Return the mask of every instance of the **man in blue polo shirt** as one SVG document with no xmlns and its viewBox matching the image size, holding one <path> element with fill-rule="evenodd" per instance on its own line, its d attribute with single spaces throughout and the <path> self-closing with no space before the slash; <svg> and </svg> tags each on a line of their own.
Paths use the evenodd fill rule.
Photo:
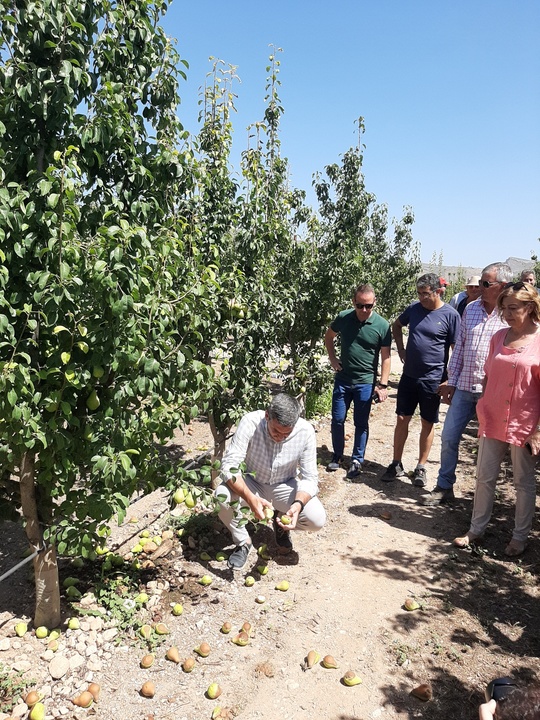
<svg viewBox="0 0 540 720">
<path fill-rule="evenodd" d="M 333 449 L 333 457 L 327 468 L 328 472 L 338 470 L 342 461 L 345 441 L 344 432 L 345 420 L 352 401 L 354 406 L 355 433 L 351 464 L 346 477 L 352 480 L 361 474 L 369 431 L 369 413 L 374 395 L 380 402 L 387 399 L 387 387 L 390 370 L 390 354 L 391 336 L 389 323 L 373 311 L 376 301 L 373 286 L 364 283 L 356 288 L 353 298 L 353 308 L 340 312 L 325 334 L 325 342 L 331 365 L 336 373 L 332 401 L 332 416 L 331 429 Z M 336 355 L 334 340 L 339 333 L 341 347 L 340 360 Z M 381 358 L 381 381 L 375 384 L 378 372 L 379 354 Z"/>
<path fill-rule="evenodd" d="M 392 331 L 400 359 L 404 364 L 402 376 L 398 387 L 396 411 L 397 421 L 394 433 L 393 460 L 380 480 L 387 482 L 406 475 L 401 461 L 411 419 L 417 407 L 420 407 L 421 427 L 418 464 L 414 471 L 413 484 L 418 487 L 425 487 L 427 478 L 425 467 L 433 441 L 434 423 L 438 422 L 438 413 L 440 402 L 439 387 L 447 377 L 447 366 L 450 349 L 455 343 L 460 329 L 460 317 L 456 310 L 443 302 L 439 277 L 429 272 L 417 279 L 418 301 L 407 307 L 392 325 Z M 409 327 L 407 347 L 403 345 L 403 326 Z"/>
</svg>

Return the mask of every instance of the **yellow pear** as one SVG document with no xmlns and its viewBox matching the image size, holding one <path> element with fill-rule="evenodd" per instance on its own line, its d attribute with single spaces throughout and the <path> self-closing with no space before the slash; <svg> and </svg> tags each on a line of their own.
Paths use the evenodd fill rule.
<svg viewBox="0 0 540 720">
<path fill-rule="evenodd" d="M 143 684 L 141 688 L 140 693 L 143 697 L 149 698 L 153 698 L 155 694 L 155 684 L 150 681 L 148 681 Z"/>
<path fill-rule="evenodd" d="M 153 654 L 147 654 L 141 659 L 140 664 L 141 668 L 146 669 L 147 669 L 152 666 L 155 660 L 155 655 Z"/>
<path fill-rule="evenodd" d="M 411 598 L 407 598 L 404 603 L 404 609 L 408 611 L 412 611 L 416 610 L 420 608 L 420 606 L 415 600 Z"/>
<path fill-rule="evenodd" d="M 238 634 L 233 638 L 232 637 L 232 642 L 237 645 L 242 647 L 247 645 L 249 642 L 249 635 L 244 631 L 242 631 Z"/>
<path fill-rule="evenodd" d="M 220 687 L 217 683 L 213 683 L 208 687 L 207 692 L 207 694 L 210 699 L 215 699 L 221 695 L 222 691 Z"/>
<path fill-rule="evenodd" d="M 45 716 L 45 707 L 43 703 L 37 701 L 33 706 L 30 712 L 29 717 L 30 720 L 43 720 Z"/>
<path fill-rule="evenodd" d="M 173 646 L 167 650 L 166 655 L 166 659 L 177 664 L 181 662 L 178 649 L 176 646 Z"/>
<path fill-rule="evenodd" d="M 287 591 L 289 589 L 289 585 L 288 581 L 284 580 L 280 582 L 275 586 L 275 589 L 283 592 Z"/>
<path fill-rule="evenodd" d="M 329 655 L 327 655 L 323 658 L 322 663 L 323 667 L 327 668 L 328 669 L 336 669 L 338 666 L 336 661 L 333 656 Z"/>
<path fill-rule="evenodd" d="M 206 657 L 209 655 L 211 650 L 209 644 L 205 642 L 202 642 L 199 646 L 194 649 L 194 653 L 195 652 L 202 657 Z"/>
<path fill-rule="evenodd" d="M 357 676 L 353 671 L 347 671 L 342 679 L 344 684 L 349 687 L 351 687 L 362 683 L 362 679 Z"/>
<path fill-rule="evenodd" d="M 319 653 L 313 650 L 309 651 L 306 657 L 305 664 L 307 669 L 311 669 L 314 665 L 318 663 L 320 659 L 320 657 Z"/>
</svg>

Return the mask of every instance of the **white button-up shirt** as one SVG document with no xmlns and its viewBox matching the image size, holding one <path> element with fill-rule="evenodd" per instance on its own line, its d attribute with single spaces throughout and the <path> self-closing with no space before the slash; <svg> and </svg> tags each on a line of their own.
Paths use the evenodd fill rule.
<svg viewBox="0 0 540 720">
<path fill-rule="evenodd" d="M 269 434 L 264 410 L 249 412 L 242 418 L 222 460 L 221 477 L 224 483 L 236 475 L 241 463 L 245 463 L 246 473 L 253 476 L 256 481 L 261 484 L 274 485 L 298 478 L 297 490 L 308 493 L 312 497 L 318 493 L 318 481 L 315 432 L 311 424 L 303 418 L 299 418 L 289 436 L 280 442 L 274 441 Z"/>
</svg>

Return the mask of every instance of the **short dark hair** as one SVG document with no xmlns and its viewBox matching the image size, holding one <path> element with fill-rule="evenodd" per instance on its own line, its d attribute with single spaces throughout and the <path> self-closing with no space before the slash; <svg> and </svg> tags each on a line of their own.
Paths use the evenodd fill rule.
<svg viewBox="0 0 540 720">
<path fill-rule="evenodd" d="M 498 720 L 540 720 L 540 686 L 536 683 L 528 687 L 517 688 L 510 693 L 505 697 L 497 702 L 497 706 L 494 717 Z"/>
<path fill-rule="evenodd" d="M 281 425 L 285 427 L 293 427 L 300 416 L 300 406 L 296 399 L 285 393 L 279 393 L 273 397 L 267 410 L 269 418 L 275 420 Z"/>
<path fill-rule="evenodd" d="M 375 295 L 375 291 L 372 285 L 368 283 L 364 283 L 358 285 L 353 292 L 353 296 L 352 294 L 353 299 L 355 298 L 357 294 L 368 293 L 373 293 L 373 295 Z"/>
<path fill-rule="evenodd" d="M 440 277 L 434 273 L 426 273 L 418 278 L 416 282 L 416 288 L 424 287 L 428 287 L 432 290 L 437 290 L 441 288 Z"/>
</svg>

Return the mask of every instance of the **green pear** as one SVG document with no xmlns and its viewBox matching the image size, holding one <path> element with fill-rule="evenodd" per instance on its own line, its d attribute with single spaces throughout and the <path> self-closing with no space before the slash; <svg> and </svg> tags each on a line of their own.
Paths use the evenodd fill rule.
<svg viewBox="0 0 540 720">
<path fill-rule="evenodd" d="M 279 591 L 285 592 L 289 589 L 289 585 L 288 581 L 284 580 L 275 585 L 275 589 Z"/>
<path fill-rule="evenodd" d="M 48 631 L 47 627 L 43 626 L 36 627 L 35 634 L 38 639 L 43 639 L 47 637 L 48 635 Z"/>
<path fill-rule="evenodd" d="M 28 629 L 28 628 L 27 624 L 23 622 L 20 622 L 15 625 L 15 632 L 18 637 L 20 637 L 24 636 Z"/>
<path fill-rule="evenodd" d="M 200 578 L 198 582 L 202 585 L 205 586 L 209 586 L 212 582 L 212 577 L 208 575 L 205 575 Z"/>
<path fill-rule="evenodd" d="M 173 500 L 177 505 L 183 503 L 185 499 L 185 494 L 182 488 L 178 488 L 175 492 L 173 496 Z"/>
<path fill-rule="evenodd" d="M 95 390 L 93 390 L 86 400 L 86 405 L 90 411 L 94 411 L 98 409 L 101 403 L 99 398 Z"/>
<path fill-rule="evenodd" d="M 183 608 L 182 604 L 178 603 L 176 603 L 172 608 L 172 614 L 176 616 L 180 616 L 183 612 Z"/>
<path fill-rule="evenodd" d="M 244 582 L 245 586 L 250 587 L 254 585 L 255 584 L 255 580 L 253 576 L 250 575 L 246 576 L 246 577 Z"/>
</svg>

